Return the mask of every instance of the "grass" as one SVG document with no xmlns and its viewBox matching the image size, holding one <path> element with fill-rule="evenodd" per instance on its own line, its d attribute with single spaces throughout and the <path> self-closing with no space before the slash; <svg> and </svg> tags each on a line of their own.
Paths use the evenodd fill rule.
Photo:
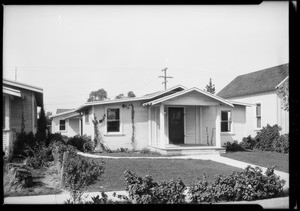
<svg viewBox="0 0 300 211">
<path fill-rule="evenodd" d="M 241 171 L 242 169 L 229 166 L 211 161 L 195 160 L 171 159 L 100 159 L 106 161 L 105 168 L 105 172 L 97 183 L 89 186 L 87 192 L 100 191 L 114 191 L 125 190 L 125 179 L 123 174 L 125 170 L 129 170 L 135 173 L 139 176 L 143 177 L 146 175 L 151 175 L 154 180 L 158 182 L 171 180 L 180 177 L 187 187 L 198 179 L 202 179 L 204 172 L 210 182 L 218 174 L 222 174 L 226 175 L 230 174 L 233 170 L 237 171 Z"/>
<path fill-rule="evenodd" d="M 288 173 L 289 173 L 289 155 L 280 153 L 266 151 L 252 150 L 248 150 L 246 151 L 228 152 L 225 154 L 221 154 L 221 156 L 241 161 L 246 162 L 264 167 L 268 167 L 276 165 L 275 170 L 282 171 Z"/>
</svg>

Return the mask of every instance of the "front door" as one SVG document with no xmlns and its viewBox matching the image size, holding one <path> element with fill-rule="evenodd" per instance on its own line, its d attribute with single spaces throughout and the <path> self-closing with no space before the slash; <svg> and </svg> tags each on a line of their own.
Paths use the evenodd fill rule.
<svg viewBox="0 0 300 211">
<path fill-rule="evenodd" d="M 180 107 L 169 107 L 169 111 L 168 109 L 169 115 L 169 139 L 171 144 L 183 144 L 184 142 L 184 108 Z"/>
</svg>

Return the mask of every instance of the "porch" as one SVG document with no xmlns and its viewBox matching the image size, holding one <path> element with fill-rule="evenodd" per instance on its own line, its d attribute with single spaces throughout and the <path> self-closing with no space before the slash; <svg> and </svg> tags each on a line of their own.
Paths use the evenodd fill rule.
<svg viewBox="0 0 300 211">
<path fill-rule="evenodd" d="M 148 126 L 149 142 L 148 144 L 150 149 L 168 155 L 205 154 L 224 153 L 225 149 L 221 147 L 221 108 L 234 107 L 231 103 L 198 89 L 192 89 L 177 93 L 143 104 L 144 106 L 148 106 Z"/>
</svg>

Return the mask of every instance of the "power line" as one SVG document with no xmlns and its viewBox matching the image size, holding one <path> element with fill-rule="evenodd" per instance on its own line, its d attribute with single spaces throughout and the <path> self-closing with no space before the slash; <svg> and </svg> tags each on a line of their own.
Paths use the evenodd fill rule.
<svg viewBox="0 0 300 211">
<path fill-rule="evenodd" d="M 164 76 L 158 76 L 164 78 L 164 82 L 161 83 L 164 84 L 165 91 L 167 88 L 167 81 L 168 83 L 167 78 L 174 78 L 170 76 L 167 76 L 167 72 L 166 74 L 167 68 L 166 68 L 161 71 L 164 71 Z"/>
</svg>

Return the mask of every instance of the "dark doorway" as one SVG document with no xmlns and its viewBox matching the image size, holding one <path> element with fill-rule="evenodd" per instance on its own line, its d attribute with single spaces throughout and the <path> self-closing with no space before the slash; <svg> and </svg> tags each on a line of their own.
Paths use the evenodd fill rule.
<svg viewBox="0 0 300 211">
<path fill-rule="evenodd" d="M 183 144 L 184 142 L 184 108 L 180 107 L 170 107 L 168 111 L 169 111 L 168 119 L 169 123 L 169 139 L 171 144 Z"/>
</svg>

